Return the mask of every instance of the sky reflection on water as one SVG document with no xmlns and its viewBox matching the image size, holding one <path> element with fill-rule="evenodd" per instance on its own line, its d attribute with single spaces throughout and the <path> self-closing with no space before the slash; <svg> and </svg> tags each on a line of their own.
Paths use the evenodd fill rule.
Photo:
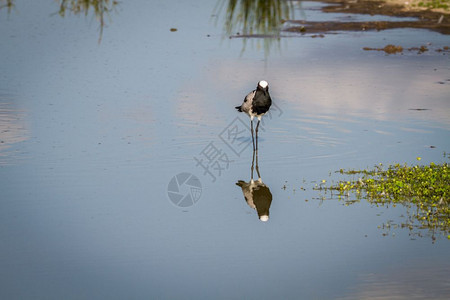
<svg viewBox="0 0 450 300">
<path fill-rule="evenodd" d="M 0 166 L 0 299 L 170 298 L 263 298 L 310 299 L 353 298 L 386 289 L 381 279 L 408 271 L 427 296 L 448 294 L 449 289 L 437 281 L 450 250 L 448 241 L 441 236 L 434 245 L 426 238 L 412 240 L 407 231 L 399 229 L 384 237 L 378 226 L 405 213 L 404 207 L 373 207 L 366 203 L 346 207 L 337 201 L 319 201 L 311 186 L 339 168 L 363 168 L 380 163 L 415 163 L 418 155 L 424 163 L 443 161 L 442 152 L 450 149 L 448 94 L 450 73 L 448 56 L 436 53 L 387 55 L 360 50 L 401 41 L 405 48 L 431 42 L 434 47 L 443 47 L 448 40 L 436 33 L 408 30 L 330 35 L 323 39 L 283 38 L 280 50 L 267 56 L 263 49 L 247 47 L 242 54 L 242 40 L 223 38 L 223 27 L 211 21 L 215 3 L 178 1 L 166 3 L 148 1 L 122 2 L 98 45 L 97 24 L 88 18 L 50 16 L 55 4 L 21 0 L 7 18 L 0 18 L 0 34 L 7 42 L 0 45 L 0 128 L 16 128 L 13 139 L 2 133 L 0 139 L 15 140 L 0 150 L 2 162 Z M 219 136 L 237 116 L 234 108 L 263 77 L 270 83 L 272 98 L 283 113 L 265 121 L 265 131 L 260 132 L 259 167 L 272 197 L 269 222 L 261 223 L 235 183 L 248 177 L 252 159 L 251 147 L 235 155 Z M 178 210 L 166 196 L 169 180 L 183 171 L 197 175 L 202 184 L 202 194 L 196 206 Z M 194 158 L 212 142 L 233 160 L 214 183 L 197 165 Z M 425 258 L 430 272 L 420 273 L 413 265 Z M 429 294 L 426 282 L 438 283 Z M 392 281 L 392 286 L 403 286 L 403 282 Z M 410 108 L 429 108 L 419 112 Z"/>
</svg>

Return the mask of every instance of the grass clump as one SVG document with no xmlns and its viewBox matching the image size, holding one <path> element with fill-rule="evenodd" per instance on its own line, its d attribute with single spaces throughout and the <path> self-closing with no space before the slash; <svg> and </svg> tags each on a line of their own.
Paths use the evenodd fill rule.
<svg viewBox="0 0 450 300">
<path fill-rule="evenodd" d="M 433 0 L 429 1 L 421 1 L 416 5 L 419 7 L 421 7 L 433 9 L 441 9 L 448 10 L 449 8 L 450 0 Z"/>
<path fill-rule="evenodd" d="M 358 200 L 363 198 L 376 205 L 402 204 L 408 207 L 408 221 L 400 227 L 427 229 L 432 232 L 433 241 L 435 237 L 435 233 L 440 232 L 450 238 L 450 171 L 447 163 L 439 164 L 431 163 L 427 165 L 416 165 L 412 166 L 397 164 L 391 165 L 386 169 L 380 164 L 369 170 L 352 170 L 346 171 L 342 169 L 338 172 L 344 175 L 351 175 L 359 178 L 350 180 L 342 180 L 330 186 L 321 185 L 315 189 L 326 191 L 337 192 L 340 199 L 346 196 L 346 203 L 354 203 L 356 200 L 348 200 L 352 194 Z"/>
</svg>

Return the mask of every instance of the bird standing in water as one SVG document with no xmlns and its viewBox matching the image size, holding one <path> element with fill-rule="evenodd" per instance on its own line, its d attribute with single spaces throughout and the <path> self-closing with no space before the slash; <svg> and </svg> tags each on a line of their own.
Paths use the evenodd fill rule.
<svg viewBox="0 0 450 300">
<path fill-rule="evenodd" d="M 258 150 L 258 130 L 259 126 L 262 116 L 268 112 L 272 102 L 269 92 L 268 82 L 264 80 L 259 81 L 256 89 L 251 92 L 246 96 L 242 105 L 235 107 L 239 112 L 244 112 L 248 114 L 251 120 L 251 130 L 253 146 L 253 151 Z M 256 116 L 258 120 L 255 132 L 256 134 L 256 148 L 255 145 L 255 140 L 253 132 L 253 120 Z"/>
</svg>

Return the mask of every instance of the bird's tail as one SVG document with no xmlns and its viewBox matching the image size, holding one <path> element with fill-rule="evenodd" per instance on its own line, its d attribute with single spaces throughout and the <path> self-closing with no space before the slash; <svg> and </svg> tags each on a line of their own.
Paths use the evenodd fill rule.
<svg viewBox="0 0 450 300">
<path fill-rule="evenodd" d="M 241 180 L 240 180 L 235 184 L 241 187 L 242 187 L 247 183 L 245 181 Z"/>
<path fill-rule="evenodd" d="M 238 112 L 242 112 L 241 106 L 236 106 L 235 109 L 237 109 Z"/>
</svg>

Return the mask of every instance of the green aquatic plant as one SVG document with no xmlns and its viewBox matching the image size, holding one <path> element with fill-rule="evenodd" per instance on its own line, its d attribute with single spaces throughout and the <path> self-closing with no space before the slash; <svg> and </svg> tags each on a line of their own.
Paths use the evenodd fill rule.
<svg viewBox="0 0 450 300">
<path fill-rule="evenodd" d="M 401 204 L 408 208 L 408 221 L 400 227 L 425 229 L 430 231 L 434 240 L 435 234 L 439 232 L 445 235 L 450 239 L 450 171 L 447 163 L 439 164 L 431 163 L 427 165 L 415 165 L 411 166 L 398 164 L 388 166 L 386 170 L 381 163 L 372 169 L 362 170 L 341 170 L 337 172 L 345 176 L 352 175 L 354 179 L 341 180 L 327 187 L 324 183 L 314 189 L 327 192 L 331 192 L 333 196 L 337 193 L 337 197 L 344 200 L 348 205 L 364 199 L 375 205 L 394 205 Z M 420 156 L 416 159 L 420 161 Z"/>
<path fill-rule="evenodd" d="M 99 43 L 101 42 L 103 31 L 105 24 L 105 16 L 109 14 L 116 6 L 119 2 L 115 0 L 55 0 L 59 5 L 59 9 L 58 14 L 63 17 L 65 16 L 67 11 L 68 11 L 76 15 L 79 14 L 84 14 L 86 17 L 92 9 L 100 24 L 100 30 Z"/>
<path fill-rule="evenodd" d="M 114 10 L 119 3 L 119 1 L 115 0 L 54 0 L 59 6 L 59 11 L 54 14 L 58 14 L 62 17 L 65 17 L 68 12 L 75 15 L 82 14 L 88 16 L 89 12 L 93 11 L 96 17 L 100 24 L 99 44 L 101 41 L 103 33 L 103 29 L 105 25 L 105 17 L 110 15 L 108 14 Z M 6 7 L 9 14 L 15 5 L 15 0 L 0 0 L 0 10 Z"/>
<path fill-rule="evenodd" d="M 236 29 L 243 35 L 258 34 L 265 34 L 277 33 L 282 23 L 293 16 L 293 5 L 291 1 L 277 0 L 227 0 L 229 1 L 219 1 L 218 6 L 218 12 L 225 6 L 225 2 L 227 3 L 225 22 L 225 29 L 228 34 L 233 34 Z"/>
<path fill-rule="evenodd" d="M 9 14 L 10 12 L 14 6 L 15 4 L 14 5 L 14 0 L 0 0 L 0 10 L 6 7 L 8 11 Z"/>
<path fill-rule="evenodd" d="M 218 0 L 214 11 L 214 15 L 221 15 L 222 11 L 225 11 L 224 19 L 224 31 L 229 38 L 241 38 L 243 41 L 243 46 L 242 53 L 246 48 L 247 40 L 251 38 L 257 41 L 257 48 L 263 48 L 267 57 L 271 50 L 275 46 L 280 48 L 280 30 L 284 22 L 294 18 L 294 11 L 295 5 L 293 1 L 277 0 Z M 300 2 L 296 6 L 300 7 Z"/>
<path fill-rule="evenodd" d="M 92 9 L 96 15 L 100 17 L 103 14 L 112 11 L 114 7 L 118 4 L 118 1 L 112 0 L 54 0 L 59 4 L 60 8 L 59 13 L 61 16 L 65 16 L 66 11 L 68 10 L 75 14 L 83 13 L 88 16 L 88 12 Z"/>
</svg>

